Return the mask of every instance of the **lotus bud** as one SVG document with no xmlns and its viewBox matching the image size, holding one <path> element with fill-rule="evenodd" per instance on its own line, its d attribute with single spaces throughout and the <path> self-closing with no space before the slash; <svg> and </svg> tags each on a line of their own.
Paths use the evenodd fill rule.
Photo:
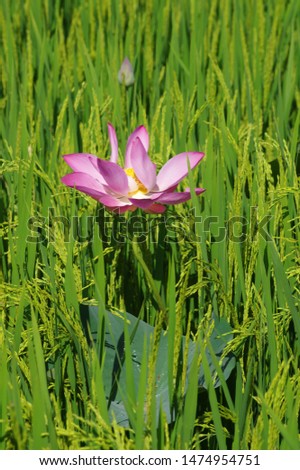
<svg viewBox="0 0 300 470">
<path fill-rule="evenodd" d="M 132 65 L 127 57 L 126 57 L 123 62 L 118 73 L 118 79 L 121 84 L 125 83 L 124 84 L 128 87 L 134 83 L 134 74 Z"/>
</svg>

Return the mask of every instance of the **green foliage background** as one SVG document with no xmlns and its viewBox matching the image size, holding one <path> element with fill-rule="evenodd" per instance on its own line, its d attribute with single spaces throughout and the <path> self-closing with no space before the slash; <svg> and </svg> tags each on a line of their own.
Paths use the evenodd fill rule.
<svg viewBox="0 0 300 470">
<path fill-rule="evenodd" d="M 300 376 L 299 371 L 300 324 L 299 303 L 300 258 L 299 231 L 299 101 L 299 2 L 295 0 L 228 0 L 134 1 L 92 0 L 38 1 L 0 0 L 0 312 L 0 449 L 46 449 L 131 448 L 174 449 L 178 448 L 245 449 L 299 449 Z M 69 171 L 60 155 L 85 151 L 107 159 L 110 151 L 107 133 L 107 121 L 117 129 L 122 159 L 128 136 L 137 125 L 144 124 L 150 133 L 150 156 L 160 167 L 172 156 L 185 150 L 204 151 L 207 156 L 184 184 L 206 187 L 204 196 L 168 210 L 168 226 L 161 217 L 138 215 L 146 232 L 151 224 L 151 236 L 142 238 L 132 230 L 134 213 L 124 218 L 130 227 L 124 243 L 118 238 L 100 237 L 104 213 L 95 220 L 99 208 L 96 202 L 61 185 L 60 178 Z M 132 410 L 132 428 L 126 430 L 109 420 L 97 351 L 89 348 L 79 320 L 79 303 L 95 299 L 100 306 L 129 312 L 156 326 L 168 328 L 174 339 L 167 368 L 176 402 L 174 423 L 168 425 L 163 414 L 156 423 L 153 410 L 155 354 L 143 361 L 140 387 L 135 391 L 129 367 L 127 396 Z M 228 320 L 235 332 L 226 349 L 236 354 L 237 366 L 229 381 L 221 380 L 221 388 L 198 392 L 197 381 L 190 380 L 186 391 L 185 367 L 178 369 L 179 339 L 182 334 L 205 340 L 212 312 Z M 127 90 L 117 82 L 117 72 L 125 55 L 132 61 L 135 72 L 135 85 Z M 145 423 L 141 411 L 141 398 L 147 397 L 148 417 Z M 110 217 L 110 232 L 118 233 L 118 217 Z M 44 366 L 50 362 L 55 365 L 53 375 Z"/>
</svg>

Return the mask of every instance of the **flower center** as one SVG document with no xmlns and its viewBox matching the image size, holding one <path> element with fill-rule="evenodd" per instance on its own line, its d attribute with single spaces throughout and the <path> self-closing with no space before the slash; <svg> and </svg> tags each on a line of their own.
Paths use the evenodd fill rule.
<svg viewBox="0 0 300 470">
<path fill-rule="evenodd" d="M 124 169 L 125 173 L 133 179 L 136 183 L 138 187 L 138 189 L 129 193 L 128 192 L 129 196 L 131 196 L 135 194 L 139 191 L 143 193 L 143 194 L 147 194 L 148 192 L 148 190 L 138 178 L 135 173 L 133 168 L 126 168 L 128 169 Z"/>
</svg>

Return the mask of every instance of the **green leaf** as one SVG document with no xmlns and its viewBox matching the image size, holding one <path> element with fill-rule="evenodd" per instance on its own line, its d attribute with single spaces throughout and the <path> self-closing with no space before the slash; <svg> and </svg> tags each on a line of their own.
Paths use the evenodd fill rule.
<svg viewBox="0 0 300 470">
<path fill-rule="evenodd" d="M 106 310 L 105 319 L 105 336 L 104 341 L 105 355 L 103 371 L 103 382 L 111 416 L 116 418 L 118 424 L 125 426 L 132 422 L 132 412 L 130 421 L 126 410 L 132 403 L 132 395 L 134 388 L 137 395 L 137 386 L 141 380 L 141 371 L 145 365 L 145 343 L 146 345 L 146 358 L 148 362 L 151 354 L 151 345 L 154 334 L 154 327 L 128 313 L 124 314 L 120 312 L 113 313 Z M 213 318 L 214 326 L 212 333 L 209 339 L 210 348 L 214 353 L 213 359 L 207 347 L 205 351 L 206 359 L 213 381 L 214 388 L 220 386 L 221 382 L 214 365 L 217 357 L 223 376 L 223 380 L 228 378 L 235 365 L 235 358 L 232 353 L 222 358 L 222 354 L 225 347 L 232 338 L 232 329 L 225 319 Z M 155 394 L 157 418 L 161 407 L 165 414 L 168 422 L 172 422 L 172 406 L 170 402 L 168 370 L 173 365 L 168 362 L 168 332 L 162 331 L 159 342 L 156 369 Z M 85 333 L 91 344 L 97 345 L 98 337 L 99 307 L 90 305 L 82 304 L 80 308 L 81 319 Z M 190 377 L 190 371 L 195 369 L 195 356 L 198 352 L 197 343 L 189 339 L 189 348 L 187 370 L 187 377 Z M 198 387 L 208 388 L 202 364 L 198 372 Z M 132 386 L 131 400 L 127 395 L 129 376 L 132 381 Z M 188 338 L 182 336 L 182 351 Z M 130 372 L 126 371 L 130 359 Z M 130 337 L 130 347 L 129 349 L 128 340 L 124 337 Z M 187 380 L 187 389 L 189 384 Z"/>
</svg>

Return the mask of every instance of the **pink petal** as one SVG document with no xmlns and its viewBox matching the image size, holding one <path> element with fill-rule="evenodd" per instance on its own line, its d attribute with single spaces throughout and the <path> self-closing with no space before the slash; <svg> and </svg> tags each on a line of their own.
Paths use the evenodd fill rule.
<svg viewBox="0 0 300 470">
<path fill-rule="evenodd" d="M 194 191 L 197 196 L 201 194 L 207 190 L 204 188 L 195 188 Z M 184 192 L 189 192 L 190 194 L 191 190 L 190 188 L 186 188 Z"/>
<path fill-rule="evenodd" d="M 148 152 L 149 146 L 149 136 L 147 131 L 145 127 L 143 126 L 138 126 L 140 127 L 136 128 L 134 132 L 129 136 L 126 148 L 125 159 L 125 168 L 132 168 L 131 157 L 132 144 L 134 140 L 138 137 L 142 143 L 144 147 L 146 152 Z"/>
<path fill-rule="evenodd" d="M 163 191 L 173 186 L 178 184 L 183 178 L 187 176 L 188 170 L 187 159 L 189 159 L 190 167 L 192 169 L 201 161 L 204 156 L 204 153 L 196 152 L 186 152 L 177 155 L 170 159 L 161 169 L 157 177 L 157 181 L 158 191 Z"/>
<path fill-rule="evenodd" d="M 131 163 L 135 173 L 137 177 L 146 188 L 150 191 L 153 189 L 156 184 L 156 166 L 150 159 L 140 139 L 138 137 L 132 142 L 131 153 Z"/>
<path fill-rule="evenodd" d="M 146 199 L 129 198 L 129 201 L 134 205 L 144 210 L 149 208 L 152 204 L 153 206 L 153 200 L 144 198 Z"/>
<path fill-rule="evenodd" d="M 111 148 L 111 154 L 110 161 L 114 163 L 117 163 L 118 157 L 118 143 L 116 133 L 114 128 L 109 122 L 108 124 L 108 131 Z"/>
<path fill-rule="evenodd" d="M 105 181 L 99 172 L 98 168 L 98 164 L 99 158 L 93 155 L 84 153 L 80 153 L 78 154 L 72 154 L 64 155 L 63 157 L 66 163 L 76 172 L 85 173 L 97 179 L 101 183 L 105 183 Z"/>
<path fill-rule="evenodd" d="M 100 202 L 104 205 L 108 207 L 114 208 L 119 207 L 123 207 L 128 205 L 128 202 L 124 202 L 117 198 L 111 195 L 103 195 L 100 200 Z"/>
<path fill-rule="evenodd" d="M 160 204 L 154 204 L 152 200 L 150 199 L 139 199 L 129 198 L 129 201 L 135 206 L 140 208 L 146 212 L 149 213 L 161 213 L 165 212 L 166 208 Z"/>
<path fill-rule="evenodd" d="M 152 201 L 152 203 L 156 202 L 162 195 L 174 192 L 174 191 L 177 187 L 177 185 L 176 185 L 164 191 L 158 192 L 153 192 L 153 191 L 146 194 L 138 194 L 134 195 L 134 197 L 128 199 L 134 204 L 144 204 L 145 206 L 149 204 L 150 202 L 148 201 Z M 139 201 L 145 201 L 145 203 L 141 202 Z"/>
<path fill-rule="evenodd" d="M 148 208 L 145 212 L 150 213 L 161 213 L 165 212 L 166 208 L 165 206 L 158 204 L 154 204 Z"/>
<path fill-rule="evenodd" d="M 186 201 L 191 199 L 191 194 L 190 189 L 185 190 L 187 191 L 182 192 L 166 193 L 158 197 L 155 201 L 164 204 L 176 204 L 186 202 Z M 204 192 L 206 190 L 202 188 L 196 188 L 195 191 L 196 195 L 198 195 Z"/>
<path fill-rule="evenodd" d="M 108 189 L 112 191 L 118 195 L 127 195 L 128 191 L 128 179 L 126 174 L 122 168 L 116 164 L 112 162 L 98 159 L 98 167 L 101 174 L 104 179 Z"/>
<path fill-rule="evenodd" d="M 100 200 L 101 197 L 105 195 L 105 188 L 96 180 L 91 176 L 84 173 L 76 172 L 69 174 L 65 175 L 61 180 L 64 184 L 72 188 L 76 187 L 75 188 L 80 191 L 84 193 L 89 195 L 95 199 Z"/>
</svg>

